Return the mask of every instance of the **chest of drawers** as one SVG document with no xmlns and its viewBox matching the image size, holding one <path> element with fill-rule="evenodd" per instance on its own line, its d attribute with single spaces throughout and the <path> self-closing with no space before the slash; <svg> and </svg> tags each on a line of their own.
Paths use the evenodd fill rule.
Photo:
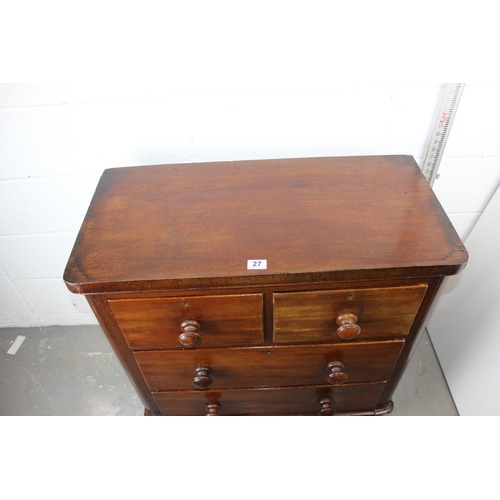
<svg viewBox="0 0 500 500">
<path fill-rule="evenodd" d="M 383 414 L 392 410 L 392 396 L 445 278 L 462 270 L 467 261 L 467 252 L 412 157 L 406 156 L 354 157 L 293 159 L 149 166 L 109 169 L 102 175 L 65 270 L 64 279 L 70 291 L 85 294 L 111 344 L 143 402 L 146 415 L 286 415 Z"/>
</svg>

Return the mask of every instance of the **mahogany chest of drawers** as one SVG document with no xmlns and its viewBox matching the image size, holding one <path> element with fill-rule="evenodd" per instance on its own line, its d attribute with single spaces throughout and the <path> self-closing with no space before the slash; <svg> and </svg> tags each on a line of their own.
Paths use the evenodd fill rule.
<svg viewBox="0 0 500 500">
<path fill-rule="evenodd" d="M 460 271 L 467 262 L 466 250 L 412 157 L 406 156 L 351 157 L 292 159 L 149 166 L 109 169 L 103 173 L 67 265 L 63 279 L 72 292 L 85 294 L 110 342 L 142 400 L 148 415 L 285 415 L 382 414 L 392 411 L 392 396 L 444 279 Z"/>
</svg>

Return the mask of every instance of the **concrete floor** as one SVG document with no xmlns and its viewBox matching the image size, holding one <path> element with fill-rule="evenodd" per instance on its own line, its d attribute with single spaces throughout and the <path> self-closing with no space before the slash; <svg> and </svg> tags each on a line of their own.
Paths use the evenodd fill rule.
<svg viewBox="0 0 500 500">
<path fill-rule="evenodd" d="M 45 416 L 63 415 L 98 416 L 114 415 L 141 416 L 145 410 L 99 326 L 77 326 L 79 327 L 12 328 L 0 329 L 0 415 L 27 416 Z M 393 399 L 395 407 L 392 416 L 420 416 L 431 415 L 454 416 L 457 412 L 428 336 L 424 334 L 409 363 L 407 370 L 396 391 Z M 15 355 L 6 353 L 19 335 L 27 337 Z"/>
</svg>

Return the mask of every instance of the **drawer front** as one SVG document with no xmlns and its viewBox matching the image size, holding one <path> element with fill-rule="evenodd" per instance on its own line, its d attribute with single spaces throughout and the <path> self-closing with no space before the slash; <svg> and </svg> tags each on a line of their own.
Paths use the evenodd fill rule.
<svg viewBox="0 0 500 500">
<path fill-rule="evenodd" d="M 162 349 L 259 344 L 263 343 L 263 299 L 262 294 L 167 298 L 109 300 L 109 304 L 130 349 Z"/>
<path fill-rule="evenodd" d="M 134 352 L 134 356 L 150 390 L 175 390 L 233 388 L 249 388 L 272 387 L 351 383 L 388 380 L 404 343 L 402 339 L 381 342 L 298 346 L 282 346 L 174 351 L 144 351 Z"/>
<path fill-rule="evenodd" d="M 274 293 L 274 341 L 278 343 L 307 342 L 328 342 L 402 336 L 408 333 L 428 285 L 423 284 L 414 286 L 385 288 L 355 289 L 328 291 Z"/>
<path fill-rule="evenodd" d="M 328 415 L 334 412 L 365 411 L 373 410 L 377 404 L 385 385 L 384 383 L 370 383 L 368 384 L 351 384 L 340 386 L 327 386 L 261 389 L 251 390 L 246 389 L 240 390 L 213 391 L 199 392 L 195 391 L 181 392 L 157 392 L 153 395 L 163 415 L 174 416 L 215 414 L 222 415 L 292 415 L 301 414 L 308 415 L 317 414 Z"/>
</svg>

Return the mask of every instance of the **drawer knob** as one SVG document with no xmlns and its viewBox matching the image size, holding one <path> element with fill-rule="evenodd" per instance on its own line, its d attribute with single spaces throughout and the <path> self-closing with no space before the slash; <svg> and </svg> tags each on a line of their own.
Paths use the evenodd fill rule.
<svg viewBox="0 0 500 500">
<path fill-rule="evenodd" d="M 345 368 L 344 364 L 339 361 L 331 361 L 327 366 L 327 374 L 328 372 L 327 380 L 329 384 L 335 385 L 339 385 L 345 383 L 347 379 L 347 374 L 343 372 Z"/>
<path fill-rule="evenodd" d="M 336 317 L 336 321 L 339 326 L 336 331 L 337 335 L 342 339 L 347 340 L 353 339 L 359 335 L 362 329 L 356 324 L 357 320 L 357 316 L 352 313 L 341 313 Z"/>
<path fill-rule="evenodd" d="M 200 344 L 202 339 L 199 333 L 201 326 L 199 322 L 195 320 L 188 319 L 183 321 L 180 325 L 182 333 L 179 335 L 178 339 L 179 343 L 185 347 L 190 348 L 196 347 Z"/>
<path fill-rule="evenodd" d="M 221 406 L 218 402 L 214 402 L 212 403 L 208 403 L 205 405 L 206 415 L 207 416 L 219 416 L 219 413 Z"/>
<path fill-rule="evenodd" d="M 333 404 L 333 400 L 330 398 L 326 398 L 318 400 L 319 410 L 319 415 L 322 416 L 330 416 L 335 414 Z"/>
<path fill-rule="evenodd" d="M 209 375 L 211 371 L 210 367 L 205 367 L 197 367 L 194 372 L 194 378 L 192 384 L 197 389 L 205 390 L 211 387 L 213 382 Z"/>
</svg>

